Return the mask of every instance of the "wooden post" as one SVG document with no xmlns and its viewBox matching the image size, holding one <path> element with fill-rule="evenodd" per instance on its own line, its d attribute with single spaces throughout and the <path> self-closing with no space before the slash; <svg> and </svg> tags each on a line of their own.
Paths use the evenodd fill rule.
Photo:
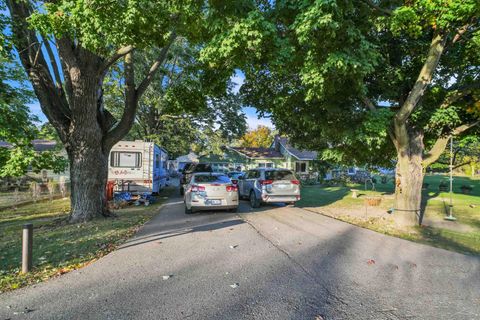
<svg viewBox="0 0 480 320">
<path fill-rule="evenodd" d="M 24 224 L 23 227 L 22 251 L 22 273 L 27 273 L 31 271 L 32 265 L 32 257 L 33 235 L 33 224 Z"/>
</svg>

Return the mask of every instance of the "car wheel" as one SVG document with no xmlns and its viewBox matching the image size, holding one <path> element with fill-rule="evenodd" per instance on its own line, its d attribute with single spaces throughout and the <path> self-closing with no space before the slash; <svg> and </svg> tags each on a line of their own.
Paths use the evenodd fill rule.
<svg viewBox="0 0 480 320">
<path fill-rule="evenodd" d="M 250 193 L 250 198 L 249 196 L 250 202 L 250 204 L 252 208 L 258 208 L 260 206 L 260 202 L 259 199 L 256 198 L 255 193 L 253 190 Z"/>
<path fill-rule="evenodd" d="M 238 207 L 235 207 L 235 208 L 228 210 L 233 213 L 237 213 L 238 211 Z"/>
</svg>

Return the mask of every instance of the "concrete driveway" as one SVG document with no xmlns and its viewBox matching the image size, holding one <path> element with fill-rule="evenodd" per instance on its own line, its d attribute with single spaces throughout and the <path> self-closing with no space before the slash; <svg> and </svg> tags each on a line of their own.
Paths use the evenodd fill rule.
<svg viewBox="0 0 480 320">
<path fill-rule="evenodd" d="M 382 235 L 297 208 L 268 206 L 252 211 L 246 202 L 241 204 L 240 214 L 212 212 L 185 215 L 181 198 L 171 200 L 154 219 L 144 226 L 138 234 L 121 248 L 89 266 L 41 284 L 0 295 L 0 319 L 184 319 L 448 319 L 480 319 L 480 258 L 462 255 Z"/>
</svg>

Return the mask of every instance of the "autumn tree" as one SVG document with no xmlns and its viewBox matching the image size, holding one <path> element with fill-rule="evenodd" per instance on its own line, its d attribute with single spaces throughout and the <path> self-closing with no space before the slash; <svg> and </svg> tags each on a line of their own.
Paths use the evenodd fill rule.
<svg viewBox="0 0 480 320">
<path fill-rule="evenodd" d="M 468 130 L 470 134 L 478 134 L 480 71 L 480 27 L 479 22 L 480 4 L 477 0 L 355 1 L 344 0 L 330 1 L 276 2 L 263 4 L 246 16 L 237 18 L 237 27 L 217 36 L 213 45 L 204 50 L 205 57 L 216 57 L 219 64 L 235 64 L 246 73 L 246 83 L 241 87 L 247 103 L 271 114 L 276 128 L 282 133 L 288 134 L 292 141 L 301 147 L 320 151 L 321 159 L 348 164 L 389 165 L 393 159 L 396 163 L 395 218 L 400 225 L 411 225 L 418 223 L 424 170 L 442 154 L 451 135 L 460 135 Z"/>
<path fill-rule="evenodd" d="M 239 140 L 239 146 L 244 147 L 266 148 L 270 147 L 273 141 L 274 137 L 272 130 L 268 127 L 263 125 L 258 125 L 256 129 L 250 130 L 242 136 Z"/>
</svg>

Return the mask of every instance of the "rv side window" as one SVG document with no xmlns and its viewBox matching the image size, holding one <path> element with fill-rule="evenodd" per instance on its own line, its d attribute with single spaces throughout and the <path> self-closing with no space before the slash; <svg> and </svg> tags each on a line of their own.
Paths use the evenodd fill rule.
<svg viewBox="0 0 480 320">
<path fill-rule="evenodd" d="M 142 158 L 140 152 L 120 152 L 112 151 L 111 154 L 110 161 L 110 165 L 113 167 L 132 167 L 137 168 L 141 167 L 141 162 Z"/>
<path fill-rule="evenodd" d="M 155 161 L 155 168 L 160 168 L 160 161 L 161 163 L 160 159 L 160 155 L 158 154 L 156 154 Z"/>
</svg>

